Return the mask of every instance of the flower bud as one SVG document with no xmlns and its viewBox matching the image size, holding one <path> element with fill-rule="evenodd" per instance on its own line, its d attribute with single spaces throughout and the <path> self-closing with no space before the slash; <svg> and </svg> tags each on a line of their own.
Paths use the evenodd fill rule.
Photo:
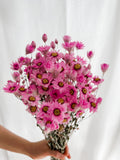
<svg viewBox="0 0 120 160">
<path fill-rule="evenodd" d="M 101 68 L 102 72 L 106 72 L 109 66 L 108 64 L 104 63 L 102 65 L 101 63 Z"/>
<path fill-rule="evenodd" d="M 71 38 L 70 36 L 66 35 L 63 37 L 64 42 L 70 42 Z"/>
<path fill-rule="evenodd" d="M 54 49 L 55 49 L 55 45 L 54 41 L 51 41 L 51 42 L 50 46 Z"/>
<path fill-rule="evenodd" d="M 88 53 L 87 51 L 87 56 L 90 60 L 92 58 L 94 54 L 93 55 L 93 51 L 89 51 Z"/>
<path fill-rule="evenodd" d="M 42 35 L 42 39 L 45 43 L 47 40 L 47 35 L 45 34 Z"/>
</svg>

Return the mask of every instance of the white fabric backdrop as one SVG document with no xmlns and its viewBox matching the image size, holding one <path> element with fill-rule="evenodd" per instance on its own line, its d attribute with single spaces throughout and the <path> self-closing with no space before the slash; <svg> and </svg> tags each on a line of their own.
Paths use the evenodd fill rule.
<svg viewBox="0 0 120 160">
<path fill-rule="evenodd" d="M 81 40 L 86 46 L 82 54 L 84 55 L 87 51 L 92 49 L 95 53 L 92 63 L 93 65 L 93 73 L 100 74 L 100 64 L 104 62 L 111 64 L 109 70 L 105 76 L 105 81 L 99 91 L 99 95 L 103 96 L 103 101 L 98 112 L 89 118 L 80 123 L 80 130 L 74 133 L 69 142 L 70 152 L 73 160 L 116 160 L 120 159 L 120 105 L 119 96 L 120 85 L 119 81 L 120 77 L 119 67 L 120 59 L 120 2 L 119 0 L 50 0 L 0 0 L 0 75 L 1 73 L 0 82 L 0 124 L 17 134 L 31 141 L 37 141 L 43 139 L 43 136 L 40 130 L 36 127 L 34 118 L 25 111 L 25 106 L 12 95 L 3 92 L 2 89 L 7 80 L 11 78 L 10 67 L 10 63 L 20 56 L 24 56 L 24 51 L 26 44 L 31 42 L 33 40 L 37 42 L 37 45 L 41 43 L 41 37 L 43 33 L 47 33 L 50 41 L 57 37 L 61 42 L 63 34 L 67 34 L 71 35 L 73 40 Z M 23 155 L 1 150 L 0 151 L 0 160 L 30 160 L 30 158 Z"/>
</svg>

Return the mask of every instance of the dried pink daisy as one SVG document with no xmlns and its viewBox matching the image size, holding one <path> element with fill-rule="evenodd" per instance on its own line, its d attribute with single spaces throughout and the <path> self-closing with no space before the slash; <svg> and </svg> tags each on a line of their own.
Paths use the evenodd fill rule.
<svg viewBox="0 0 120 160">
<path fill-rule="evenodd" d="M 36 105 L 28 105 L 28 108 L 26 110 L 33 115 L 35 115 L 38 111 L 38 106 Z"/>
<path fill-rule="evenodd" d="M 78 118 L 82 116 L 84 112 L 84 110 L 79 109 L 81 110 L 77 111 L 76 116 Z"/>
<path fill-rule="evenodd" d="M 79 49 L 83 49 L 84 48 L 84 44 L 81 42 L 76 42 L 76 47 L 79 51 Z"/>
<path fill-rule="evenodd" d="M 48 74 L 44 73 L 42 76 L 41 80 L 40 85 L 47 87 L 49 86 L 52 80 L 52 75 L 47 73 Z"/>
<path fill-rule="evenodd" d="M 46 117 L 44 118 L 45 128 L 45 133 L 49 133 L 50 132 L 58 129 L 59 127 L 58 123 L 52 119 L 50 118 L 52 117 Z"/>
<path fill-rule="evenodd" d="M 45 60 L 44 65 L 45 70 L 48 72 L 52 72 L 54 69 L 54 62 L 49 60 Z"/>
<path fill-rule="evenodd" d="M 48 86 L 49 87 L 42 86 L 38 86 L 38 92 L 41 96 L 44 95 L 49 95 L 50 93 L 49 94 L 50 90 L 50 87 Z"/>
<path fill-rule="evenodd" d="M 33 105 L 38 105 L 38 101 L 40 100 L 39 96 L 37 96 L 32 94 L 28 94 L 24 93 L 26 94 L 22 94 L 22 101 L 25 101 L 29 104 L 35 106 Z"/>
<path fill-rule="evenodd" d="M 21 66 L 18 62 L 13 62 L 11 65 L 11 69 L 14 70 L 19 70 Z"/>
<path fill-rule="evenodd" d="M 72 70 L 76 72 L 77 72 L 77 74 L 82 72 L 83 70 L 83 66 L 81 62 L 72 62 Z"/>
<path fill-rule="evenodd" d="M 66 105 L 62 104 L 64 105 L 62 105 L 56 101 L 57 102 L 53 102 L 50 108 L 50 114 L 52 118 L 53 119 L 55 119 L 53 120 L 59 122 L 59 124 L 62 123 L 62 122 L 64 118 L 64 114 L 65 114 L 67 110 Z"/>
<path fill-rule="evenodd" d="M 20 82 L 20 73 L 18 72 L 13 72 L 12 75 L 13 79 L 17 82 Z"/>
<path fill-rule="evenodd" d="M 60 95 L 60 91 L 57 89 L 51 88 L 50 93 L 50 95 L 53 100 L 58 99 Z"/>
<path fill-rule="evenodd" d="M 67 85 L 68 87 L 67 83 L 63 82 L 65 81 L 59 77 L 55 79 L 54 80 L 52 83 L 54 88 L 61 90 L 59 91 L 61 92 L 66 89 Z"/>
<path fill-rule="evenodd" d="M 68 124 L 71 119 L 70 113 L 69 115 L 66 111 L 63 121 L 63 124 Z"/>
<path fill-rule="evenodd" d="M 99 76 L 95 76 L 94 75 L 93 80 L 92 82 L 96 85 L 98 85 L 104 81 L 105 80 L 98 77 Z"/>
<path fill-rule="evenodd" d="M 71 54 L 66 53 L 63 58 L 63 60 L 67 63 L 65 64 L 71 65 L 71 62 L 75 60 L 75 57 Z"/>
<path fill-rule="evenodd" d="M 66 42 L 62 44 L 63 48 L 69 52 L 70 54 L 71 52 L 71 50 L 72 52 L 76 44 L 76 42 L 68 42 L 70 43 Z"/>
<path fill-rule="evenodd" d="M 70 101 L 67 106 L 69 112 L 70 111 L 75 112 L 78 108 L 78 100 L 76 99 L 74 99 Z"/>
<path fill-rule="evenodd" d="M 75 86 L 69 85 L 68 86 L 66 89 L 66 93 L 67 99 L 68 102 L 73 99 L 76 99 L 77 97 L 77 90 Z"/>
<path fill-rule="evenodd" d="M 87 61 L 82 57 L 77 55 L 76 60 L 77 58 L 77 62 L 79 62 L 83 65 L 87 64 Z"/>
<path fill-rule="evenodd" d="M 45 57 L 48 52 L 50 48 L 50 46 L 46 46 L 48 45 L 44 46 L 40 46 L 39 48 L 36 49 L 39 50 Z"/>
<path fill-rule="evenodd" d="M 55 51 L 50 51 L 47 56 L 48 56 L 49 59 L 50 57 L 50 61 L 54 61 L 55 62 L 62 58 L 63 57 L 63 53 L 61 53 L 57 51 L 53 50 Z"/>
<path fill-rule="evenodd" d="M 45 60 L 43 57 L 38 58 L 40 59 L 34 59 L 32 63 L 32 67 L 36 69 L 38 68 L 42 68 L 44 66 Z"/>
<path fill-rule="evenodd" d="M 17 90 L 19 86 L 17 82 L 9 81 L 8 80 L 7 85 L 2 89 L 6 92 L 9 93 L 15 93 Z"/>
<path fill-rule="evenodd" d="M 41 85 L 42 75 L 43 77 L 43 72 L 41 72 L 38 70 L 34 70 L 32 74 L 30 75 L 30 79 L 38 85 Z"/>
</svg>

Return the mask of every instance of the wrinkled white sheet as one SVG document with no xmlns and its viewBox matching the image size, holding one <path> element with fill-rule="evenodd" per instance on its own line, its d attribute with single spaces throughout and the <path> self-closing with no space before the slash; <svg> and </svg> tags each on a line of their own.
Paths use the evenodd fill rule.
<svg viewBox="0 0 120 160">
<path fill-rule="evenodd" d="M 105 76 L 105 81 L 102 85 L 98 93 L 103 97 L 103 101 L 97 113 L 81 122 L 80 129 L 73 134 L 69 142 L 70 152 L 73 160 L 120 160 L 120 97 L 119 93 L 120 89 L 120 26 L 120 0 L 19 0 L 0 0 L 0 124 L 17 134 L 31 141 L 37 141 L 44 138 L 40 130 L 36 127 L 34 118 L 25 111 L 25 105 L 13 96 L 3 92 L 2 88 L 8 79 L 11 79 L 10 67 L 10 63 L 20 56 L 24 55 L 25 46 L 33 40 L 37 42 L 37 45 L 41 44 L 41 37 L 43 33 L 47 33 L 49 40 L 53 40 L 57 37 L 61 42 L 63 34 L 67 34 L 71 35 L 73 40 L 81 40 L 85 45 L 85 49 L 79 53 L 84 55 L 89 50 L 94 50 L 95 55 L 92 61 L 93 67 L 93 72 L 96 74 L 100 74 L 100 64 L 104 62 L 111 64 L 109 70 Z M 30 160 L 30 158 L 23 155 L 1 150 L 0 151 L 0 160 Z M 44 159 L 48 160 L 49 157 Z"/>
</svg>

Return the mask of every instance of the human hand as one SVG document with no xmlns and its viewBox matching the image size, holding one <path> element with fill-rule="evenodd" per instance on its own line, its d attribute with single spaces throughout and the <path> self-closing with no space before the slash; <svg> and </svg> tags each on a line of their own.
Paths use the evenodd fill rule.
<svg viewBox="0 0 120 160">
<path fill-rule="evenodd" d="M 29 156 L 34 160 L 38 160 L 46 157 L 47 156 L 52 156 L 59 159 L 64 160 L 65 160 L 65 156 L 66 157 L 70 159 L 71 157 L 69 153 L 69 150 L 67 144 L 66 146 L 64 154 L 61 153 L 57 151 L 53 150 L 50 149 L 48 145 L 47 140 L 41 140 L 43 141 L 35 142 L 31 142 L 30 148 L 29 151 Z"/>
</svg>

